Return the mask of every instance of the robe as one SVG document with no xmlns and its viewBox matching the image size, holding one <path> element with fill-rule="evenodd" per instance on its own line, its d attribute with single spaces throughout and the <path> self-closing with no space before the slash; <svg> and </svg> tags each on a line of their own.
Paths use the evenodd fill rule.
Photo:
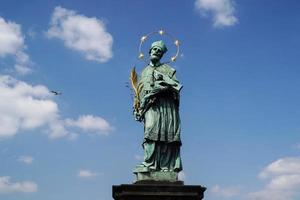
<svg viewBox="0 0 300 200">
<path fill-rule="evenodd" d="M 148 65 L 142 72 L 138 87 L 140 91 L 139 99 L 141 103 L 141 109 L 143 113 L 144 131 L 143 150 L 144 148 L 144 160 L 140 166 L 145 171 L 173 171 L 178 172 L 182 170 L 182 164 L 180 154 L 181 141 L 180 136 L 181 126 L 179 112 L 179 94 L 181 87 L 175 87 L 180 85 L 175 75 L 176 70 L 166 64 L 162 64 L 158 66 L 152 66 Z"/>
</svg>

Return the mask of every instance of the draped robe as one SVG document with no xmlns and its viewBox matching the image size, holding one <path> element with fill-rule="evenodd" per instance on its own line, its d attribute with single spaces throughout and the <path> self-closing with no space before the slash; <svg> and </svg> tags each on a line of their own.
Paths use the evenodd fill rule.
<svg viewBox="0 0 300 200">
<path fill-rule="evenodd" d="M 179 112 L 179 95 L 180 89 L 176 88 L 175 85 L 180 85 L 175 75 L 176 70 L 165 64 L 161 64 L 157 66 L 148 65 L 142 72 L 138 87 L 140 91 L 139 99 L 141 103 L 140 109 L 143 113 L 142 117 L 144 124 L 144 138 L 143 142 L 144 156 L 144 161 L 136 168 L 135 172 L 144 171 L 173 171 L 178 172 L 182 170 L 182 164 L 180 154 L 180 149 L 181 143 L 180 134 L 181 128 Z"/>
</svg>

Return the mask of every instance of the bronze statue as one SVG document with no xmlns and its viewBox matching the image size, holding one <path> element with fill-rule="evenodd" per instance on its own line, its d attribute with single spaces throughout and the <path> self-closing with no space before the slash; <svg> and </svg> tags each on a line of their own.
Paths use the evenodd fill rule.
<svg viewBox="0 0 300 200">
<path fill-rule="evenodd" d="M 176 181 L 178 172 L 182 171 L 182 163 L 180 155 L 181 140 L 180 137 L 181 125 L 179 113 L 180 91 L 182 87 L 175 76 L 176 70 L 166 64 L 159 62 L 163 56 L 167 51 L 167 48 L 163 41 L 157 41 L 152 43 L 149 53 L 150 57 L 150 62 L 143 70 L 139 81 L 137 81 L 137 76 L 134 68 L 131 74 L 131 80 L 135 92 L 134 111 L 134 115 L 135 119 L 144 123 L 144 138 L 143 142 L 144 156 L 143 162 L 134 169 L 134 173 L 137 174 L 137 180 L 161 180 Z"/>
</svg>

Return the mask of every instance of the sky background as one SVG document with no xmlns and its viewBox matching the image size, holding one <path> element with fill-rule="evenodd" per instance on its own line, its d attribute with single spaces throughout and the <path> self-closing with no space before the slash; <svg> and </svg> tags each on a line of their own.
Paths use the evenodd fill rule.
<svg viewBox="0 0 300 200">
<path fill-rule="evenodd" d="M 112 200 L 112 185 L 132 183 L 135 179 L 132 170 L 142 159 L 143 124 L 133 120 L 131 90 L 127 87 L 130 70 L 135 65 L 139 73 L 147 63 L 137 60 L 140 38 L 145 34 L 163 29 L 182 42 L 178 61 L 170 64 L 177 70 L 177 77 L 184 86 L 181 95 L 180 111 L 182 124 L 182 157 L 184 170 L 179 177 L 188 185 L 202 185 L 208 188 L 205 194 L 205 200 L 295 200 L 300 198 L 300 14 L 300 2 L 296 0 L 252 0 L 236 1 L 232 0 L 140 1 L 136 0 L 128 1 L 90 0 L 81 1 L 67 0 L 0 0 L 0 200 L 61 200 L 65 199 L 80 200 Z M 169 45 L 169 51 L 162 60 L 167 61 L 177 50 L 168 37 L 162 37 Z M 148 39 L 143 47 L 145 55 L 151 43 L 156 37 Z M 62 95 L 53 95 L 52 90 L 59 91 Z"/>
</svg>

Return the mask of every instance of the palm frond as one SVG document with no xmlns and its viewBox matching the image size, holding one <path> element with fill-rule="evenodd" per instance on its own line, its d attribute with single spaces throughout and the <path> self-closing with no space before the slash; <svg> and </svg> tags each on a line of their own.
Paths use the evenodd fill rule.
<svg viewBox="0 0 300 200">
<path fill-rule="evenodd" d="M 134 105 L 133 105 L 136 110 L 138 110 L 139 106 L 139 94 L 140 90 L 138 90 L 138 76 L 136 72 L 135 67 L 133 67 L 132 71 L 131 69 L 130 77 L 131 85 L 133 90 L 135 94 L 134 95 Z"/>
<path fill-rule="evenodd" d="M 138 88 L 137 90 L 138 86 L 138 77 L 134 66 L 132 70 L 131 69 L 130 78 L 131 84 L 133 91 L 134 89 L 135 95 L 136 96 L 138 96 Z"/>
</svg>

